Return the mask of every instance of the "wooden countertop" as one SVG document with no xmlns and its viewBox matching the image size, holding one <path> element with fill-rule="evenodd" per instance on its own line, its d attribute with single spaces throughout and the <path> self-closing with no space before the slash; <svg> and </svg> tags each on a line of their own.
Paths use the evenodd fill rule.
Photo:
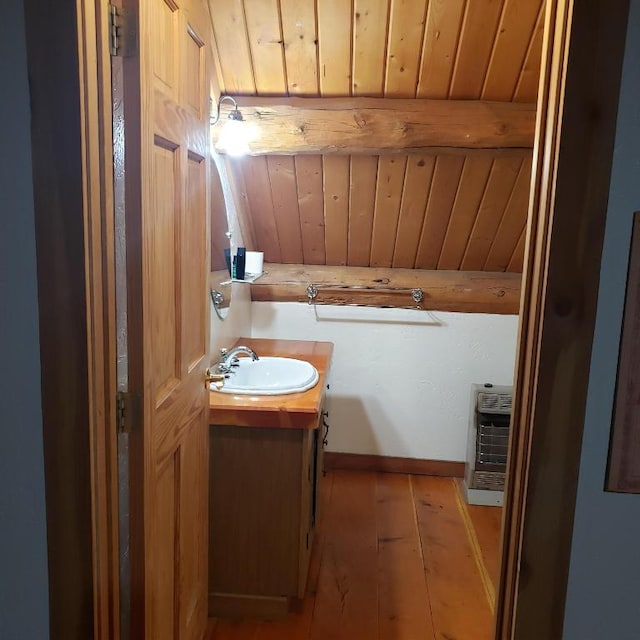
<svg viewBox="0 0 640 640">
<path fill-rule="evenodd" d="M 251 348 L 260 356 L 274 356 L 291 357 L 310 362 L 319 372 L 319 382 L 310 390 L 295 394 L 264 396 L 237 395 L 212 391 L 210 395 L 210 425 L 219 425 L 259 427 L 304 428 L 316 428 L 317 418 L 320 412 L 326 386 L 326 379 L 330 364 L 334 345 L 330 342 L 244 338 L 240 338 L 234 346 L 242 344 Z"/>
</svg>

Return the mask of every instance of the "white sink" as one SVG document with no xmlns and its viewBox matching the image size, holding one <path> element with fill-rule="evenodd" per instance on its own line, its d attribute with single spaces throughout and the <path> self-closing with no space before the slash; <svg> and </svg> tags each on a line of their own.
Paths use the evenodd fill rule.
<svg viewBox="0 0 640 640">
<path fill-rule="evenodd" d="M 234 367 L 234 371 L 221 388 L 217 389 L 212 385 L 211 389 L 225 393 L 251 395 L 281 395 L 302 392 L 312 388 L 318 383 L 319 375 L 315 367 L 308 362 L 296 359 L 283 357 L 261 357 L 255 361 L 248 357 L 240 357 L 238 366 Z"/>
</svg>

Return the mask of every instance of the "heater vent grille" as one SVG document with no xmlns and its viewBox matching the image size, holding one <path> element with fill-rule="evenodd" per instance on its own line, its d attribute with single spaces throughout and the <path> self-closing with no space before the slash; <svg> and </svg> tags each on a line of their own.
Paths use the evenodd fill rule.
<svg viewBox="0 0 640 640">
<path fill-rule="evenodd" d="M 470 421 L 468 453 L 465 477 L 465 483 L 468 489 L 499 492 L 504 490 L 505 477 L 508 452 L 512 399 L 512 388 L 487 385 L 473 385 L 473 390 Z"/>
<path fill-rule="evenodd" d="M 511 413 L 512 405 L 512 393 L 503 393 L 480 391 L 477 396 L 477 410 L 482 413 L 502 414 L 505 415 Z"/>
<path fill-rule="evenodd" d="M 497 491 L 503 491 L 504 488 L 505 474 L 498 472 L 483 472 L 475 471 L 473 478 L 473 488 Z"/>
</svg>

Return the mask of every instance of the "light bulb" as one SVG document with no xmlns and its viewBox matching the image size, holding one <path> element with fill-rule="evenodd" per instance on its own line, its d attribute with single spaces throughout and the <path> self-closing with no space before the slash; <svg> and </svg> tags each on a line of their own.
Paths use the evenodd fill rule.
<svg viewBox="0 0 640 640">
<path fill-rule="evenodd" d="M 242 120 L 227 119 L 224 123 L 216 146 L 219 151 L 232 156 L 240 156 L 247 155 L 250 151 L 248 141 L 248 130 Z"/>
</svg>

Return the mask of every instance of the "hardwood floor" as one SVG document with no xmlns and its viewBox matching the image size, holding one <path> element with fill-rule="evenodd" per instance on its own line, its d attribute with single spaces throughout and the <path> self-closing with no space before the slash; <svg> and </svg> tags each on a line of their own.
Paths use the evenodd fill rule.
<svg viewBox="0 0 640 640">
<path fill-rule="evenodd" d="M 415 640 L 490 640 L 493 632 L 493 610 L 498 572 L 501 508 L 466 506 L 455 479 L 449 478 L 349 471 L 331 471 L 326 475 L 321 498 L 321 519 L 312 557 L 306 596 L 284 620 L 274 622 L 211 620 L 207 640 Z"/>
</svg>

